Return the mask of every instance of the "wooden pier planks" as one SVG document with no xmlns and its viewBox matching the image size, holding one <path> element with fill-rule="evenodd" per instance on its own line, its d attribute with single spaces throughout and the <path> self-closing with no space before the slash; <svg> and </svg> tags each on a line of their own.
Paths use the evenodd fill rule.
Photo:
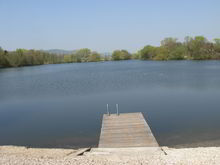
<svg viewBox="0 0 220 165">
<path fill-rule="evenodd" d="M 103 115 L 103 118 L 101 131 L 99 143 L 99 148 L 113 148 L 134 147 L 158 147 L 158 144 L 152 133 L 150 128 L 144 118 L 142 114 L 143 113 L 137 112 L 139 113 L 122 113 L 118 115 L 116 114 L 112 114 L 109 116 L 106 114 Z"/>
</svg>

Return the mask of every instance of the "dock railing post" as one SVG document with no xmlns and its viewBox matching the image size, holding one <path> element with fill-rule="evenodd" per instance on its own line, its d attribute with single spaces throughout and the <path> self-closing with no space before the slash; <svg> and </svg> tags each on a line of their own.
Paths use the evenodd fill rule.
<svg viewBox="0 0 220 165">
<path fill-rule="evenodd" d="M 118 105 L 119 104 L 116 104 L 117 116 L 119 116 Z"/>
<path fill-rule="evenodd" d="M 107 115 L 110 116 L 109 107 L 107 103 Z"/>
</svg>

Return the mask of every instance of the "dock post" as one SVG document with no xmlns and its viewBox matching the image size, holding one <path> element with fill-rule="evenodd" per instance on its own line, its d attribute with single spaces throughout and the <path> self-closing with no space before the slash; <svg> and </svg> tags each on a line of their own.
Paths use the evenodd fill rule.
<svg viewBox="0 0 220 165">
<path fill-rule="evenodd" d="M 117 116 L 119 116 L 118 105 L 119 104 L 116 104 L 117 114 Z"/>
<path fill-rule="evenodd" d="M 108 104 L 107 105 L 107 115 L 110 116 Z"/>
</svg>

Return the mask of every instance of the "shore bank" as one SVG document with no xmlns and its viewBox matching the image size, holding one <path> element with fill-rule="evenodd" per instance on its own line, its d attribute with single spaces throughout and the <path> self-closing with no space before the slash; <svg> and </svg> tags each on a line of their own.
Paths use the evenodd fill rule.
<svg viewBox="0 0 220 165">
<path fill-rule="evenodd" d="M 26 165 L 32 164 L 33 165 L 41 165 L 45 164 L 56 165 L 72 165 L 99 165 L 103 164 L 107 165 L 124 164 L 162 164 L 166 165 L 171 164 L 220 164 L 220 147 L 207 147 L 189 148 L 173 149 L 175 148 L 162 147 L 154 148 L 156 147 L 148 148 L 144 147 L 136 148 L 92 148 L 91 150 L 81 149 L 76 150 L 72 149 L 51 149 L 35 148 L 31 148 L 11 146 L 0 146 L 0 164 L 9 165 L 15 165 L 19 164 Z"/>
</svg>

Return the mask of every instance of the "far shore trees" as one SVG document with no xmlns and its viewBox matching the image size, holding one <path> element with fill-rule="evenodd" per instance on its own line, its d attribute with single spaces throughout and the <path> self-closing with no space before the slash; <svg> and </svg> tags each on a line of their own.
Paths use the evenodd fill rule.
<svg viewBox="0 0 220 165">
<path fill-rule="evenodd" d="M 112 54 L 112 60 L 116 61 L 121 60 L 130 60 L 132 56 L 127 50 L 115 50 Z"/>
<path fill-rule="evenodd" d="M 214 39 L 215 44 L 214 45 L 214 51 L 216 54 L 216 58 L 219 59 L 220 59 L 220 38 L 215 38 L 217 39 Z"/>
<path fill-rule="evenodd" d="M 214 39 L 214 43 L 207 40 L 205 37 L 201 36 L 192 37 L 186 36 L 184 42 L 180 42 L 175 38 L 165 38 L 165 39 L 161 41 L 161 45 L 159 47 L 155 47 L 150 45 L 145 46 L 144 48 L 138 51 L 138 53 L 139 59 L 146 60 L 198 60 L 207 60 L 214 59 L 212 60 L 220 59 L 220 39 Z"/>
<path fill-rule="evenodd" d="M 29 66 L 33 65 L 52 64 L 64 63 L 83 62 L 97 62 L 103 60 L 100 58 L 102 58 L 100 54 L 96 52 L 92 52 L 91 50 L 86 48 L 78 50 L 76 53 L 72 54 L 61 55 L 50 53 L 43 51 L 34 50 L 18 49 L 15 51 L 7 51 L 3 50 L 0 46 L 0 67 L 12 67 Z"/>
<path fill-rule="evenodd" d="M 5 50 L 0 47 L 0 67 L 15 67 L 37 65 L 48 64 L 69 63 L 92 62 L 107 61 L 111 60 L 115 61 L 124 60 L 136 59 L 143 60 L 220 60 L 220 38 L 215 38 L 212 42 L 208 41 L 205 37 L 201 36 L 197 36 L 193 37 L 188 36 L 184 38 L 184 42 L 180 42 L 175 38 L 169 37 L 162 40 L 160 46 L 154 46 L 148 45 L 144 47 L 140 50 L 133 54 L 130 53 L 126 50 L 116 50 L 110 55 L 102 55 L 97 52 L 91 50 L 87 48 L 80 49 L 72 54 L 58 54 L 46 52 L 47 51 L 34 50 L 18 49 L 14 51 L 9 51 Z"/>
</svg>

